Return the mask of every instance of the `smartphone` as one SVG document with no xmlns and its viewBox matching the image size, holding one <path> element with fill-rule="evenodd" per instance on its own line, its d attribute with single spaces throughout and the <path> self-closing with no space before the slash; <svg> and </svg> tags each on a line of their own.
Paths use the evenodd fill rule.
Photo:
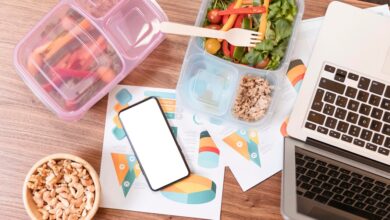
<svg viewBox="0 0 390 220">
<path fill-rule="evenodd" d="M 119 112 L 119 118 L 142 171 L 150 188 L 154 191 L 160 190 L 165 187 L 189 176 L 190 171 L 179 146 L 174 136 L 170 126 L 160 105 L 156 97 L 150 97 L 127 108 Z"/>
</svg>

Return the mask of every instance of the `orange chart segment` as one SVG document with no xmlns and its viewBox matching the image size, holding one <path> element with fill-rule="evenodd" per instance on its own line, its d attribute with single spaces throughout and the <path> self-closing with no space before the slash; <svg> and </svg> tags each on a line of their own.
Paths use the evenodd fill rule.
<svg viewBox="0 0 390 220">
<path fill-rule="evenodd" d="M 250 129 L 248 130 L 239 130 L 231 134 L 223 139 L 224 142 L 233 149 L 246 159 L 251 161 L 260 167 L 261 166 L 260 159 L 259 148 L 258 150 L 259 141 L 258 132 L 254 130 Z"/>
<path fill-rule="evenodd" d="M 207 203 L 215 199 L 216 193 L 216 184 L 211 180 L 205 177 L 196 174 L 192 174 L 185 179 L 178 182 L 161 190 L 161 194 L 166 198 L 173 201 L 180 203 L 189 204 L 202 204 Z"/>
</svg>

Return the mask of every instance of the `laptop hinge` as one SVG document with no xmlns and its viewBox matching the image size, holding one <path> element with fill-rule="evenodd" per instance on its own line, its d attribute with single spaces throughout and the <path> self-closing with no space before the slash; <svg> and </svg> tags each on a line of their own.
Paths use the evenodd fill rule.
<svg viewBox="0 0 390 220">
<path fill-rule="evenodd" d="M 307 138 L 306 143 L 307 144 L 314 147 L 327 151 L 334 154 L 339 155 L 358 162 L 375 168 L 389 173 L 390 171 L 390 166 L 380 162 L 375 161 L 359 155 L 350 152 L 339 148 L 329 144 L 310 138 Z"/>
</svg>

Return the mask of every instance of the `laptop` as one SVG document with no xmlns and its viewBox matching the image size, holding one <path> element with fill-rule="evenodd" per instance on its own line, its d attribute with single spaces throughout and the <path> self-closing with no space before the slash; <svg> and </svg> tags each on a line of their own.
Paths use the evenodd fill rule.
<svg viewBox="0 0 390 220">
<path fill-rule="evenodd" d="M 307 70 L 306 76 L 299 94 L 287 129 L 290 137 L 285 139 L 284 165 L 282 185 L 282 213 L 285 219 L 390 219 L 390 18 L 368 12 L 340 2 L 332 2 L 329 6 Z"/>
</svg>

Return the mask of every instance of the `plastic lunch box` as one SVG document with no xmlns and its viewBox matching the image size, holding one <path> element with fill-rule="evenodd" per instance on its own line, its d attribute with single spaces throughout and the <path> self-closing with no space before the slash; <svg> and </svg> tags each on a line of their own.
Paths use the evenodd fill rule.
<svg viewBox="0 0 390 220">
<path fill-rule="evenodd" d="M 63 0 L 58 3 L 27 35 L 16 48 L 14 56 L 15 65 L 20 75 L 36 96 L 40 98 L 42 102 L 61 118 L 67 120 L 78 120 L 97 102 L 102 98 L 149 55 L 164 39 L 164 35 L 158 31 L 159 22 L 168 20 L 166 15 L 155 1 L 147 0 Z"/>
<path fill-rule="evenodd" d="M 271 119 L 279 100 L 281 83 L 285 80 L 285 76 L 291 57 L 293 46 L 296 40 L 297 28 L 302 19 L 304 8 L 304 0 L 296 0 L 298 11 L 294 23 L 293 31 L 286 54 L 279 68 L 273 71 L 257 69 L 228 61 L 208 53 L 204 50 L 203 46 L 204 38 L 191 38 L 184 60 L 177 88 L 177 96 L 178 102 L 187 108 L 193 110 L 210 118 L 228 122 L 241 127 L 249 126 L 250 127 L 260 127 Z M 241 120 L 233 116 L 232 109 L 237 93 L 241 78 L 248 75 L 253 76 L 260 76 L 266 79 L 272 87 L 272 101 L 265 116 L 257 121 L 249 122 Z M 201 26 L 206 18 L 207 10 L 213 0 L 203 0 L 196 21 L 196 26 Z"/>
</svg>

